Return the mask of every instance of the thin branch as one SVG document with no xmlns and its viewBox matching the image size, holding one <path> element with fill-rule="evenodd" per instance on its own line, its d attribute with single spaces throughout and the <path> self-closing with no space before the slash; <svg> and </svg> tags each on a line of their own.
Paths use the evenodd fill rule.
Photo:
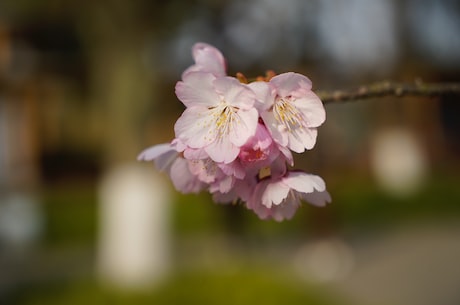
<svg viewBox="0 0 460 305">
<path fill-rule="evenodd" d="M 460 95 L 460 83 L 425 83 L 418 81 L 414 83 L 404 83 L 382 82 L 377 83 L 366 86 L 361 86 L 360 88 L 353 90 L 318 91 L 315 92 L 325 104 L 330 103 L 340 103 L 355 100 L 359 100 L 391 96 L 399 97 L 406 96 L 425 96 L 429 97 L 434 96 L 440 96 L 449 94 Z"/>
</svg>

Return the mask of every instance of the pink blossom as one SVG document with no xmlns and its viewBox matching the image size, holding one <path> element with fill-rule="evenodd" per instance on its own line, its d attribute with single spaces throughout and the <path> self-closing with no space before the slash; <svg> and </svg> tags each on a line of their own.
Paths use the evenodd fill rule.
<svg viewBox="0 0 460 305">
<path fill-rule="evenodd" d="M 271 177 L 261 180 L 257 185 L 252 196 L 248 202 L 247 206 L 255 212 L 261 219 L 273 219 L 280 222 L 284 219 L 291 219 L 295 213 L 297 209 L 301 204 L 301 200 L 307 201 L 316 206 L 325 206 L 327 202 L 331 201 L 329 193 L 326 190 L 325 184 L 321 177 L 302 172 L 290 171 L 283 176 L 277 178 Z"/>
<path fill-rule="evenodd" d="M 325 120 L 325 112 L 321 101 L 311 90 L 311 81 L 305 76 L 291 72 L 273 76 L 274 73 L 267 74 L 266 81 L 258 81 L 247 84 L 246 78 L 240 75 L 236 78 L 227 76 L 225 59 L 219 50 L 205 43 L 198 43 L 193 46 L 192 52 L 195 63 L 182 74 L 182 80 L 176 84 L 176 95 L 186 108 L 174 125 L 175 139 L 170 143 L 156 145 L 145 150 L 139 155 L 138 160 L 154 161 L 157 168 L 168 173 L 176 189 L 184 193 L 192 193 L 205 190 L 211 194 L 216 202 L 246 202 L 246 206 L 261 218 L 279 221 L 292 218 L 303 199 L 317 206 L 323 206 L 331 200 L 323 180 L 318 176 L 288 169 L 295 164 L 291 151 L 300 153 L 315 146 L 317 129 Z"/>
<path fill-rule="evenodd" d="M 281 146 L 286 147 L 295 152 L 300 153 L 307 149 L 312 149 L 315 144 L 317 135 L 317 131 L 316 127 L 320 126 L 325 120 L 325 112 L 324 107 L 320 100 L 311 90 L 311 81 L 306 77 L 300 74 L 290 72 L 275 76 L 268 82 L 255 82 L 248 85 L 256 93 L 258 100 L 257 106 L 260 112 L 260 115 L 275 141 Z"/>
<path fill-rule="evenodd" d="M 227 163 L 234 161 L 238 156 L 240 149 L 255 132 L 258 120 L 258 112 L 254 107 L 255 97 L 253 92 L 234 78 L 228 77 L 217 78 L 210 73 L 192 72 L 184 75 L 184 80 L 177 83 L 176 88 L 176 94 L 183 103 L 187 107 L 175 125 L 176 137 L 184 144 L 193 149 L 203 149 L 213 161 Z"/>
</svg>

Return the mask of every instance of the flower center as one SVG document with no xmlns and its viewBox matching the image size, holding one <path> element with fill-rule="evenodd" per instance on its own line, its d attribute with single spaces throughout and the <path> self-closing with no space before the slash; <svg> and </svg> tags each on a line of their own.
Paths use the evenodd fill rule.
<svg viewBox="0 0 460 305">
<path fill-rule="evenodd" d="M 238 123 L 239 119 L 236 113 L 236 108 L 226 105 L 222 105 L 222 106 L 214 108 L 214 112 L 213 114 L 215 121 L 216 131 L 216 135 L 219 139 L 229 134 L 232 129 L 234 124 Z"/>
<path fill-rule="evenodd" d="M 275 119 L 280 123 L 284 125 L 289 131 L 300 127 L 305 126 L 304 119 L 302 114 L 292 103 L 292 97 L 279 97 L 276 101 L 273 107 L 273 111 Z"/>
<path fill-rule="evenodd" d="M 250 163 L 258 161 L 265 160 L 269 157 L 268 156 L 267 152 L 262 150 L 259 148 L 255 149 L 242 149 L 239 156 L 241 160 L 241 161 Z"/>
</svg>

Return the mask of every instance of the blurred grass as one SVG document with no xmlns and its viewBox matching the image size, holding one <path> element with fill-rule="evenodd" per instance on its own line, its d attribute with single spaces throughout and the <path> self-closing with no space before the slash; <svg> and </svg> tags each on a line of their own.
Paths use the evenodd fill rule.
<svg viewBox="0 0 460 305">
<path fill-rule="evenodd" d="M 109 304 L 113 305 L 144 304 L 202 304 L 218 304 L 222 305 L 239 304 L 262 304 L 266 305 L 283 304 L 339 305 L 347 304 L 336 296 L 331 296 L 324 291 L 318 290 L 296 281 L 284 274 L 268 269 L 258 270 L 245 265 L 238 270 L 232 269 L 214 271 L 186 272 L 178 274 L 159 285 L 140 292 L 124 292 L 101 286 L 91 281 L 75 283 L 60 283 L 50 287 L 35 287 L 17 299 L 17 304 L 26 305 L 54 305 Z"/>
<path fill-rule="evenodd" d="M 213 203 L 209 194 L 187 195 L 175 194 L 172 206 L 172 228 L 174 236 L 178 237 L 199 234 L 236 234 L 240 237 L 251 237 L 259 239 L 295 238 L 308 236 L 321 225 L 322 218 L 326 218 L 328 225 L 340 228 L 375 228 L 388 226 L 407 221 L 428 221 L 443 220 L 451 218 L 456 219 L 460 218 L 460 190 L 457 177 L 440 176 L 434 178 L 418 193 L 406 198 L 392 197 L 381 190 L 372 181 L 364 179 L 347 179 L 345 185 L 329 189 L 334 201 L 325 208 L 316 208 L 304 203 L 292 220 L 279 223 L 272 221 L 261 221 L 253 213 L 242 206 L 222 205 Z M 59 245 L 81 243 L 94 243 L 97 233 L 97 194 L 94 186 L 73 186 L 46 188 L 42 195 L 44 210 L 46 217 L 46 230 L 45 241 L 49 244 Z"/>
<path fill-rule="evenodd" d="M 45 243 L 54 244 L 60 245 L 67 244 L 86 244 L 94 241 L 96 237 L 97 225 L 97 195 L 94 187 L 86 184 L 84 185 L 73 184 L 75 185 L 56 186 L 48 187 L 43 191 L 42 196 L 46 225 Z"/>
</svg>

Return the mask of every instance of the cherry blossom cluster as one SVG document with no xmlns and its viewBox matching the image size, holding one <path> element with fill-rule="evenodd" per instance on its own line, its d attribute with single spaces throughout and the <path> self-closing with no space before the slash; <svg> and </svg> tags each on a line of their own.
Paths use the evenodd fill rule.
<svg viewBox="0 0 460 305">
<path fill-rule="evenodd" d="M 303 200 L 317 206 L 323 206 L 331 200 L 322 177 L 291 169 L 294 164 L 292 152 L 301 153 L 314 147 L 317 136 L 317 129 L 325 120 L 325 111 L 322 103 L 312 90 L 312 83 L 308 78 L 300 74 L 291 72 L 268 76 L 249 83 L 241 74 L 237 78 L 226 75 L 226 60 L 219 50 L 212 46 L 204 43 L 198 43 L 193 46 L 192 52 L 195 64 L 185 70 L 175 88 L 176 95 L 186 108 L 174 125 L 175 137 L 170 143 L 156 145 L 145 150 L 139 155 L 138 160 L 154 161 L 157 168 L 168 173 L 176 189 L 183 193 L 211 192 L 214 200 L 219 203 L 242 202 L 262 219 L 272 219 L 279 221 L 292 218 Z"/>
</svg>

